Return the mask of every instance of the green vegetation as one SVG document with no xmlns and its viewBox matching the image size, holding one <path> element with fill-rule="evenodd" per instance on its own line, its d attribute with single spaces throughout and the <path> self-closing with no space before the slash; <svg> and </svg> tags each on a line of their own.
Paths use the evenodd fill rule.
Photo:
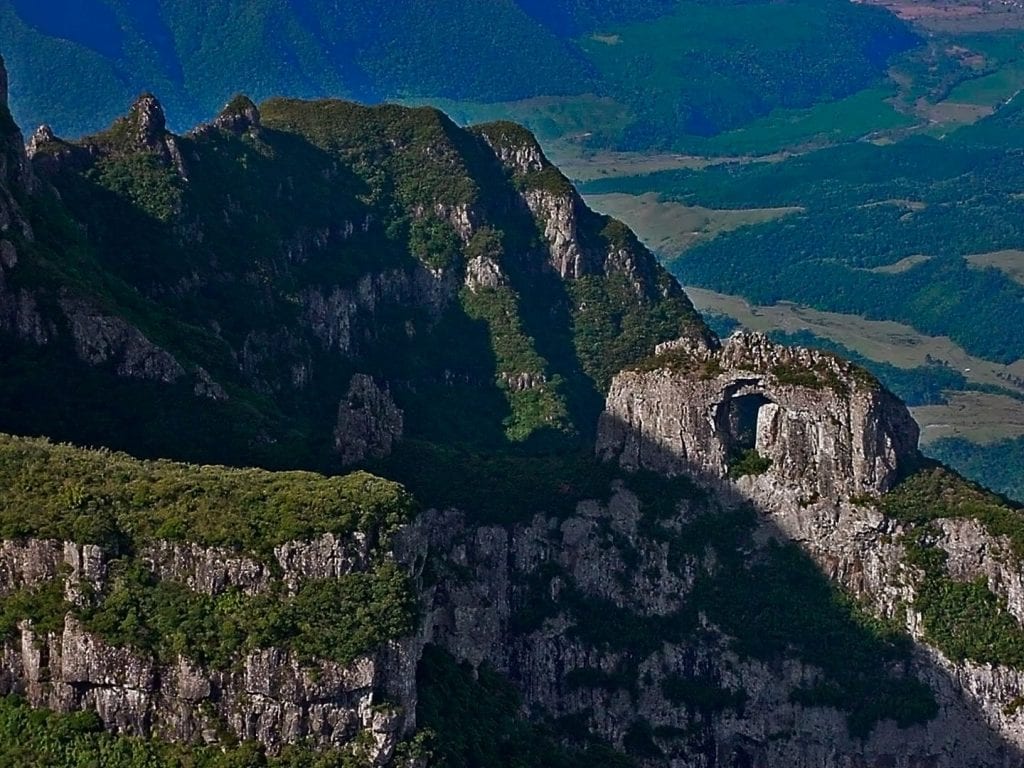
<svg viewBox="0 0 1024 768">
<path fill-rule="evenodd" d="M 1024 504 L 1024 437 L 985 445 L 979 445 L 960 439 L 943 439 L 930 444 L 927 448 L 929 455 L 951 467 L 961 474 Z"/>
<path fill-rule="evenodd" d="M 912 531 L 905 540 L 909 562 L 921 569 L 922 575 L 917 582 L 914 606 L 922 615 L 926 639 L 954 661 L 969 660 L 985 664 L 1000 664 L 1020 669 L 1024 667 L 1024 629 L 1016 618 L 1008 612 L 1005 601 L 991 591 L 984 576 L 969 582 L 956 581 L 949 576 L 946 567 L 947 553 L 929 541 L 934 535 L 927 525 Z"/>
<path fill-rule="evenodd" d="M 37 633 L 56 633 L 63 629 L 65 617 L 69 607 L 64 598 L 64 587 L 62 579 L 54 579 L 31 588 L 22 588 L 0 598 L 0 638 L 7 640 L 16 636 L 21 622 L 29 619 Z"/>
<path fill-rule="evenodd" d="M 776 109 L 807 109 L 876 87 L 890 57 L 918 43 L 905 25 L 883 10 L 834 0 L 751 1 L 724 5 L 703 0 L 598 3 L 566 0 L 487 3 L 453 0 L 442 15 L 431 5 L 407 0 L 382 5 L 362 0 L 340 7 L 325 0 L 300 0 L 282 7 L 268 0 L 253 0 L 241 11 L 226 0 L 211 0 L 202 10 L 165 0 L 144 9 L 122 0 L 96 1 L 55 18 L 27 0 L 16 0 L 0 11 L 0 45 L 14 74 L 17 116 L 26 124 L 53 123 L 60 132 L 78 134 L 102 127 L 139 91 L 155 88 L 168 104 L 173 124 L 184 129 L 213 114 L 241 88 L 259 99 L 282 94 L 303 97 L 355 95 L 365 100 L 441 98 L 502 106 L 502 116 L 522 116 L 516 101 L 529 100 L 529 115 L 555 126 L 560 135 L 587 133 L 590 141 L 629 147 L 677 146 L 772 115 L 768 135 L 784 136 L 793 131 Z M 830 111 L 857 122 L 853 106 Z M 864 98 L 888 122 L 873 96 Z M 48 99 L 56 84 L 61 98 Z M 815 119 L 798 115 L 797 120 L 815 124 Z M 811 124 L 798 134 L 818 130 Z"/>
<path fill-rule="evenodd" d="M 412 255 L 432 269 L 439 270 L 452 267 L 459 262 L 461 246 L 457 233 L 447 222 L 432 217 L 415 219 L 410 227 L 409 242 Z"/>
<path fill-rule="evenodd" d="M 610 85 L 610 92 L 631 107 L 638 117 L 626 134 L 624 143 L 634 146 L 675 146 L 687 149 L 688 135 L 709 136 L 750 122 L 776 108 L 804 108 L 850 95 L 873 83 L 881 74 L 879 65 L 891 55 L 914 44 L 907 29 L 882 9 L 850 6 L 840 2 L 757 2 L 720 4 L 689 0 L 678 5 L 673 14 L 647 22 L 600 30 L 604 36 L 584 40 L 582 46 Z"/>
<path fill-rule="evenodd" d="M 76 612 L 89 630 L 114 645 L 130 647 L 150 654 L 170 664 L 180 655 L 217 669 L 228 669 L 248 652 L 271 647 L 292 650 L 308 665 L 322 659 L 347 664 L 381 646 L 385 641 L 405 636 L 414 629 L 416 606 L 407 577 L 392 563 L 386 561 L 367 573 L 354 573 L 335 579 L 306 581 L 291 598 L 281 594 L 282 590 L 250 597 L 232 591 L 214 597 L 198 594 L 179 584 L 158 581 L 139 563 L 124 559 L 113 564 L 110 586 L 97 605 Z"/>
<path fill-rule="evenodd" d="M 36 633 L 61 632 L 67 613 L 77 617 L 91 631 L 109 643 L 149 654 L 165 663 L 173 663 L 180 655 L 215 669 L 228 669 L 247 653 L 264 648 L 280 648 L 293 651 L 307 664 L 328 659 L 345 665 L 381 646 L 385 641 L 407 635 L 414 629 L 415 603 L 406 576 L 388 561 L 368 572 L 350 574 L 337 579 L 306 581 L 294 596 L 284 596 L 279 584 L 270 592 L 250 597 L 233 590 L 217 596 L 202 595 L 174 582 L 159 581 L 139 562 L 128 557 L 112 561 L 110 585 L 95 603 L 81 609 L 64 601 L 63 579 L 56 579 L 36 588 L 24 588 L 0 599 L 0 635 L 11 637 L 21 620 L 31 620 Z"/>
<path fill-rule="evenodd" d="M 114 157 L 100 161 L 93 175 L 100 185 L 126 198 L 146 213 L 162 221 L 167 221 L 178 211 L 181 199 L 180 179 L 164 165 L 157 156 L 146 153 L 139 153 L 121 157 Z"/>
<path fill-rule="evenodd" d="M 1024 512 L 1004 499 L 965 480 L 941 466 L 934 465 L 924 467 L 907 478 L 895 489 L 882 498 L 881 507 L 888 516 L 918 524 L 924 524 L 940 518 L 967 518 L 979 520 L 993 536 L 1005 536 L 1009 538 L 1014 554 L 1018 557 L 1024 557 Z"/>
<path fill-rule="evenodd" d="M 885 514 L 912 524 L 903 539 L 909 562 L 919 570 L 914 607 L 922 614 L 926 639 L 953 660 L 965 660 L 1024 668 L 1024 630 L 1017 619 L 1007 611 L 1006 602 L 991 591 L 984 576 L 971 581 L 958 581 L 951 577 L 946 566 L 948 555 L 937 543 L 940 535 L 933 522 L 940 519 L 967 518 L 980 521 L 991 535 L 1008 537 L 1014 560 L 1024 557 L 1024 513 L 1004 500 L 968 482 L 940 466 L 926 466 L 905 479 L 896 489 L 882 497 L 880 507 Z"/>
<path fill-rule="evenodd" d="M 346 663 L 414 629 L 416 606 L 406 575 L 390 560 L 381 560 L 368 571 L 352 573 L 338 579 L 305 581 L 294 595 L 285 595 L 283 584 L 275 583 L 268 592 L 248 597 L 234 590 L 213 597 L 196 593 L 181 584 L 157 580 L 136 556 L 141 546 L 156 539 L 193 542 L 248 552 L 272 561 L 273 547 L 285 542 L 329 532 L 344 536 L 363 531 L 374 545 L 413 515 L 412 498 L 398 485 L 363 473 L 327 479 L 308 473 L 277 473 L 141 461 L 106 451 L 89 451 L 36 440 L 0 436 L 0 482 L 6 490 L 0 505 L 0 538 L 13 539 L 32 537 L 100 543 L 111 557 L 109 585 L 80 608 L 65 603 L 60 577 L 39 587 L 21 589 L 0 600 L 0 633 L 10 636 L 21 619 L 31 619 L 39 632 L 58 631 L 67 612 L 77 616 L 91 630 L 114 645 L 128 646 L 170 662 L 180 654 L 216 668 L 227 668 L 248 651 L 275 646 L 292 650 L 305 660 L 326 659 Z"/>
<path fill-rule="evenodd" d="M 769 470 L 772 463 L 771 459 L 762 456 L 754 449 L 749 449 L 733 460 L 729 464 L 728 474 L 731 479 L 738 479 L 747 476 L 755 476 L 763 474 Z"/>
<path fill-rule="evenodd" d="M 963 257 L 1018 247 L 1024 240 L 1018 192 L 1022 185 L 1019 131 L 1022 107 L 1015 102 L 988 119 L 962 129 L 942 141 L 917 136 L 885 147 L 862 143 L 826 149 L 774 163 L 715 166 L 703 171 L 668 171 L 641 177 L 593 181 L 583 187 L 587 193 L 658 193 L 667 200 L 719 209 L 790 207 L 804 208 L 782 219 L 737 229 L 691 247 L 672 262 L 672 270 L 690 284 L 742 297 L 761 306 L 785 300 L 823 310 L 907 323 L 927 335 L 948 336 L 974 355 L 1008 364 L 1024 355 L 1024 345 L 1014 329 L 1024 320 L 1024 287 L 996 269 L 974 269 Z M 922 253 L 930 257 L 904 270 L 880 270 Z M 815 279 L 805 279 L 810 269 Z"/>
<path fill-rule="evenodd" d="M 302 747 L 288 747 L 280 755 L 268 757 L 260 746 L 250 742 L 229 746 L 212 747 L 172 744 L 155 740 L 116 735 L 105 732 L 97 715 L 91 711 L 59 714 L 33 709 L 19 696 L 0 697 L 0 764 L 22 768 L 82 768 L 86 766 L 102 766 L 106 768 L 275 768 L 365 768 L 368 762 L 347 752 L 318 752 Z M 419 748 L 415 742 L 403 750 L 410 755 Z"/>
<path fill-rule="evenodd" d="M 417 722 L 423 728 L 434 733 L 433 748 L 437 764 L 443 768 L 515 768 L 519 766 L 535 766 L 542 768 L 628 768 L 633 762 L 611 749 L 594 743 L 576 748 L 566 748 L 558 742 L 563 733 L 527 721 L 515 690 L 509 682 L 487 666 L 474 670 L 466 664 L 461 664 L 438 647 L 426 646 L 416 679 L 419 691 Z"/>
<path fill-rule="evenodd" d="M 290 540 L 311 538 L 323 533 L 348 534 L 361 530 L 374 542 L 411 518 L 414 508 L 412 499 L 399 485 L 364 473 L 328 478 L 305 472 L 280 473 L 178 464 L 166 461 L 139 461 L 118 453 L 85 450 L 48 442 L 0 435 L 0 483 L 6 491 L 0 499 L 0 537 L 11 540 L 30 536 L 98 543 L 116 551 L 130 542 L 140 543 L 156 539 L 185 540 L 270 557 L 275 546 Z"/>
<path fill-rule="evenodd" d="M 890 86 L 872 86 L 836 101 L 824 102 L 806 109 L 779 109 L 742 127 L 734 129 L 704 140 L 691 139 L 685 148 L 689 151 L 708 156 L 763 155 L 812 146 L 845 143 L 876 133 L 907 127 L 915 123 L 912 118 L 896 110 L 892 102 L 896 91 Z"/>
</svg>

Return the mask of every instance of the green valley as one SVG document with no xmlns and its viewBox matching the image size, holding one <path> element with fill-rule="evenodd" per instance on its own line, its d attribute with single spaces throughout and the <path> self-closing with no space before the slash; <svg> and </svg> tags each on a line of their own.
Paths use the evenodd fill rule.
<svg viewBox="0 0 1024 768">
<path fill-rule="evenodd" d="M 33 2 L 18 0 L 0 9 L 0 45 L 17 80 L 11 97 L 17 119 L 29 125 L 52 123 L 58 132 L 72 135 L 103 128 L 141 89 L 158 88 L 175 126 L 190 127 L 241 89 L 259 99 L 283 93 L 295 96 L 354 96 L 364 99 L 446 99 L 475 104 L 508 119 L 525 109 L 530 127 L 566 136 L 585 134 L 590 145 L 623 148 L 680 147 L 755 121 L 779 109 L 803 110 L 877 86 L 889 58 L 918 43 L 907 27 L 885 11 L 840 0 L 744 0 L 722 4 L 708 0 L 655 0 L 639 3 L 508 0 L 484 4 L 460 0 L 447 8 L 444 22 L 421 0 L 404 0 L 383 6 L 366 1 L 340 6 L 327 0 L 258 1 L 241 8 L 222 0 L 196 7 L 180 0 L 163 0 L 143 8 L 123 0 L 89 0 L 87 24 L 70 25 L 61 20 L 78 6 L 65 0 L 42 13 Z M 44 97 L 58 82 L 63 96 L 56 103 Z"/>
</svg>

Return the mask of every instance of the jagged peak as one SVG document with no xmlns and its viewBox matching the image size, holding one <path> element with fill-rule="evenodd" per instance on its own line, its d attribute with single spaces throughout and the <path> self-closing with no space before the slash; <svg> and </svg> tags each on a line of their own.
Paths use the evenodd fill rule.
<svg viewBox="0 0 1024 768">
<path fill-rule="evenodd" d="M 215 119 L 213 125 L 218 128 L 236 133 L 243 133 L 249 130 L 259 128 L 261 124 L 261 117 L 258 107 L 249 97 L 243 94 L 236 94 L 224 107 Z"/>
<path fill-rule="evenodd" d="M 28 158 L 32 159 L 42 151 L 45 147 L 58 141 L 58 139 L 49 125 L 45 124 L 39 126 L 30 138 L 26 149 Z"/>
<path fill-rule="evenodd" d="M 136 131 L 136 138 L 142 143 L 148 146 L 160 141 L 166 133 L 166 117 L 162 105 L 155 95 L 146 91 L 138 97 L 130 108 L 128 119 Z"/>
<path fill-rule="evenodd" d="M 523 175 L 541 172 L 553 167 L 547 158 L 533 133 L 520 124 L 508 121 L 499 121 L 475 126 L 471 129 L 482 136 L 506 167 L 514 173 Z"/>
</svg>

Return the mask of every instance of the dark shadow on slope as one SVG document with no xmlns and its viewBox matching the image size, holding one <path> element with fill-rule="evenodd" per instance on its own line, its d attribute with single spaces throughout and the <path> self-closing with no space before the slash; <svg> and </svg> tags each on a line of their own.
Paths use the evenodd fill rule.
<svg viewBox="0 0 1024 768">
<path fill-rule="evenodd" d="M 665 614 L 645 613 L 584 591 L 558 563 L 562 541 L 559 526 L 547 525 L 544 562 L 524 565 L 529 547 L 509 562 L 508 598 L 513 612 L 488 657 L 516 683 L 524 686 L 539 669 L 568 669 L 565 679 L 544 682 L 542 701 L 525 701 L 526 711 L 549 720 L 555 737 L 583 745 L 594 735 L 615 740 L 640 760 L 705 760 L 719 768 L 791 768 L 798 749 L 811 766 L 824 754 L 851 766 L 915 765 L 1021 768 L 1024 752 L 988 725 L 984 711 L 961 692 L 958 681 L 910 639 L 900 622 L 876 617 L 828 577 L 846 574 L 855 579 L 865 564 L 838 551 L 818 564 L 776 524 L 771 509 L 757 509 L 732 483 L 696 472 L 669 479 L 646 472 L 628 473 L 590 458 L 590 482 L 564 497 L 512 497 L 526 507 L 513 517 L 498 520 L 476 512 L 489 502 L 482 486 L 477 499 L 453 493 L 447 500 L 475 515 L 467 523 L 521 526 L 538 514 L 564 519 L 577 515 L 576 501 L 608 498 L 617 479 L 641 500 L 640 535 L 667 548 L 670 569 L 678 576 L 697 568 L 695 584 L 679 610 Z M 478 638 L 459 638 L 458 623 L 445 618 L 447 608 L 463 605 L 473 581 L 473 549 L 467 564 L 431 572 L 433 641 L 454 648 L 475 647 Z M 678 646 L 659 693 L 671 706 L 657 705 L 633 723 L 624 742 L 621 721 L 606 715 L 596 721 L 589 702 L 620 712 L 625 701 L 635 713 L 653 694 L 643 664 L 657 663 L 665 642 Z M 606 546 L 620 551 L 625 575 L 643 563 L 628 540 L 605 528 Z M 480 555 L 487 561 L 477 578 L 483 578 L 503 557 L 493 536 L 484 536 Z M 727 649 L 741 661 L 723 678 L 719 660 Z M 478 610 L 491 611 L 495 595 L 483 588 L 486 601 Z M 758 675 L 770 675 L 772 693 L 759 688 Z M 561 614 L 569 616 L 569 625 L 545 623 Z M 505 486 L 482 483 L 500 498 Z M 743 671 L 742 662 L 752 661 L 759 672 Z M 836 525 L 826 511 L 817 523 Z M 539 534 L 518 529 L 529 541 Z M 473 536 L 458 541 L 472 548 Z M 793 661 L 806 665 L 795 675 Z"/>
<path fill-rule="evenodd" d="M 989 726 L 979 706 L 964 696 L 958 681 L 915 645 L 898 620 L 877 618 L 827 575 L 808 553 L 772 520 L 772 510 L 758 507 L 732 484 L 694 469 L 673 480 L 642 472 L 626 476 L 625 483 L 640 497 L 644 510 L 656 510 L 656 518 L 644 527 L 648 534 L 665 539 L 677 558 L 706 557 L 709 546 L 715 552 L 713 568 L 699 576 L 686 608 L 678 616 L 639 617 L 610 605 L 595 606 L 583 596 L 584 620 L 573 632 L 589 626 L 592 640 L 634 654 L 654 650 L 663 636 L 681 643 L 703 633 L 701 616 L 726 635 L 728 647 L 741 657 L 760 660 L 780 670 L 782 661 L 791 657 L 823 670 L 822 678 L 791 690 L 790 701 L 799 705 L 832 707 L 846 714 L 848 732 L 856 744 L 859 758 L 871 765 L 895 765 L 898 755 L 911 755 L 911 764 L 953 765 L 936 761 L 959 750 L 965 765 L 1018 768 L 1024 764 L 1024 751 Z M 762 741 L 738 734 L 728 743 L 714 744 L 719 766 L 740 768 L 747 765 L 783 768 L 770 739 Z M 675 513 L 668 499 L 703 498 L 714 500 L 675 532 L 659 525 Z M 863 563 L 842 561 L 838 555 L 826 564 L 830 575 L 856 571 Z M 641 449 L 662 455 L 666 447 L 646 440 Z M 875 743 L 870 734 L 884 732 Z"/>
</svg>

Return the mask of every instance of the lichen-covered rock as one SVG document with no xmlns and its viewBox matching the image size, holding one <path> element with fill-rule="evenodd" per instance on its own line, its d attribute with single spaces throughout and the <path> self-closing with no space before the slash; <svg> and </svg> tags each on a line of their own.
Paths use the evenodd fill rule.
<svg viewBox="0 0 1024 768">
<path fill-rule="evenodd" d="M 294 653 L 273 647 L 251 651 L 229 669 L 207 668 L 183 657 L 165 665 L 138 649 L 112 646 L 68 613 L 61 631 L 42 634 L 24 620 L 16 635 L 0 644 L 0 695 L 22 693 L 32 705 L 63 712 L 94 709 L 107 728 L 117 732 L 189 743 L 218 742 L 226 731 L 241 739 L 257 740 L 274 752 L 284 745 L 310 741 L 321 748 L 344 748 L 359 736 L 371 764 L 387 764 L 397 745 L 415 727 L 416 666 L 423 643 L 417 636 L 391 642 L 349 664 L 301 659 Z M 358 534 L 349 541 L 329 534 L 314 540 L 289 542 L 276 548 L 274 567 L 241 554 L 186 542 L 155 541 L 138 553 L 140 562 L 150 568 L 158 579 L 176 582 L 202 594 L 215 595 L 234 589 L 249 595 L 271 590 L 279 578 L 292 593 L 307 579 L 332 579 L 371 567 L 367 537 Z M 65 598 L 74 605 L 103 592 L 107 575 L 106 555 L 99 546 L 46 540 L 0 541 L 0 597 L 63 579 Z"/>
<path fill-rule="evenodd" d="M 344 538 L 327 533 L 317 539 L 288 542 L 275 548 L 274 554 L 282 573 L 282 579 L 289 590 L 294 591 L 306 580 L 339 578 L 350 573 L 364 571 L 370 566 L 373 545 L 364 533 L 358 532 Z"/>
<path fill-rule="evenodd" d="M 191 743 L 215 740 L 225 729 L 240 739 L 256 740 L 275 752 L 285 745 L 310 742 L 321 748 L 343 748 L 362 732 L 371 735 L 366 756 L 374 766 L 388 763 L 399 741 L 412 728 L 414 701 L 384 685 L 383 659 L 388 666 L 398 664 L 396 654 L 418 655 L 414 645 L 385 649 L 380 657 L 363 657 L 346 666 L 330 662 L 302 663 L 292 654 L 276 649 L 256 650 L 245 657 L 238 668 L 225 671 L 206 670 L 183 658 L 166 667 L 133 650 L 113 647 L 88 632 L 69 615 L 61 632 L 39 636 L 28 622 L 23 623 L 15 643 L 4 644 L 0 694 L 20 693 L 33 705 L 65 713 L 89 708 L 96 711 L 108 729 L 119 733 Z"/>
</svg>

